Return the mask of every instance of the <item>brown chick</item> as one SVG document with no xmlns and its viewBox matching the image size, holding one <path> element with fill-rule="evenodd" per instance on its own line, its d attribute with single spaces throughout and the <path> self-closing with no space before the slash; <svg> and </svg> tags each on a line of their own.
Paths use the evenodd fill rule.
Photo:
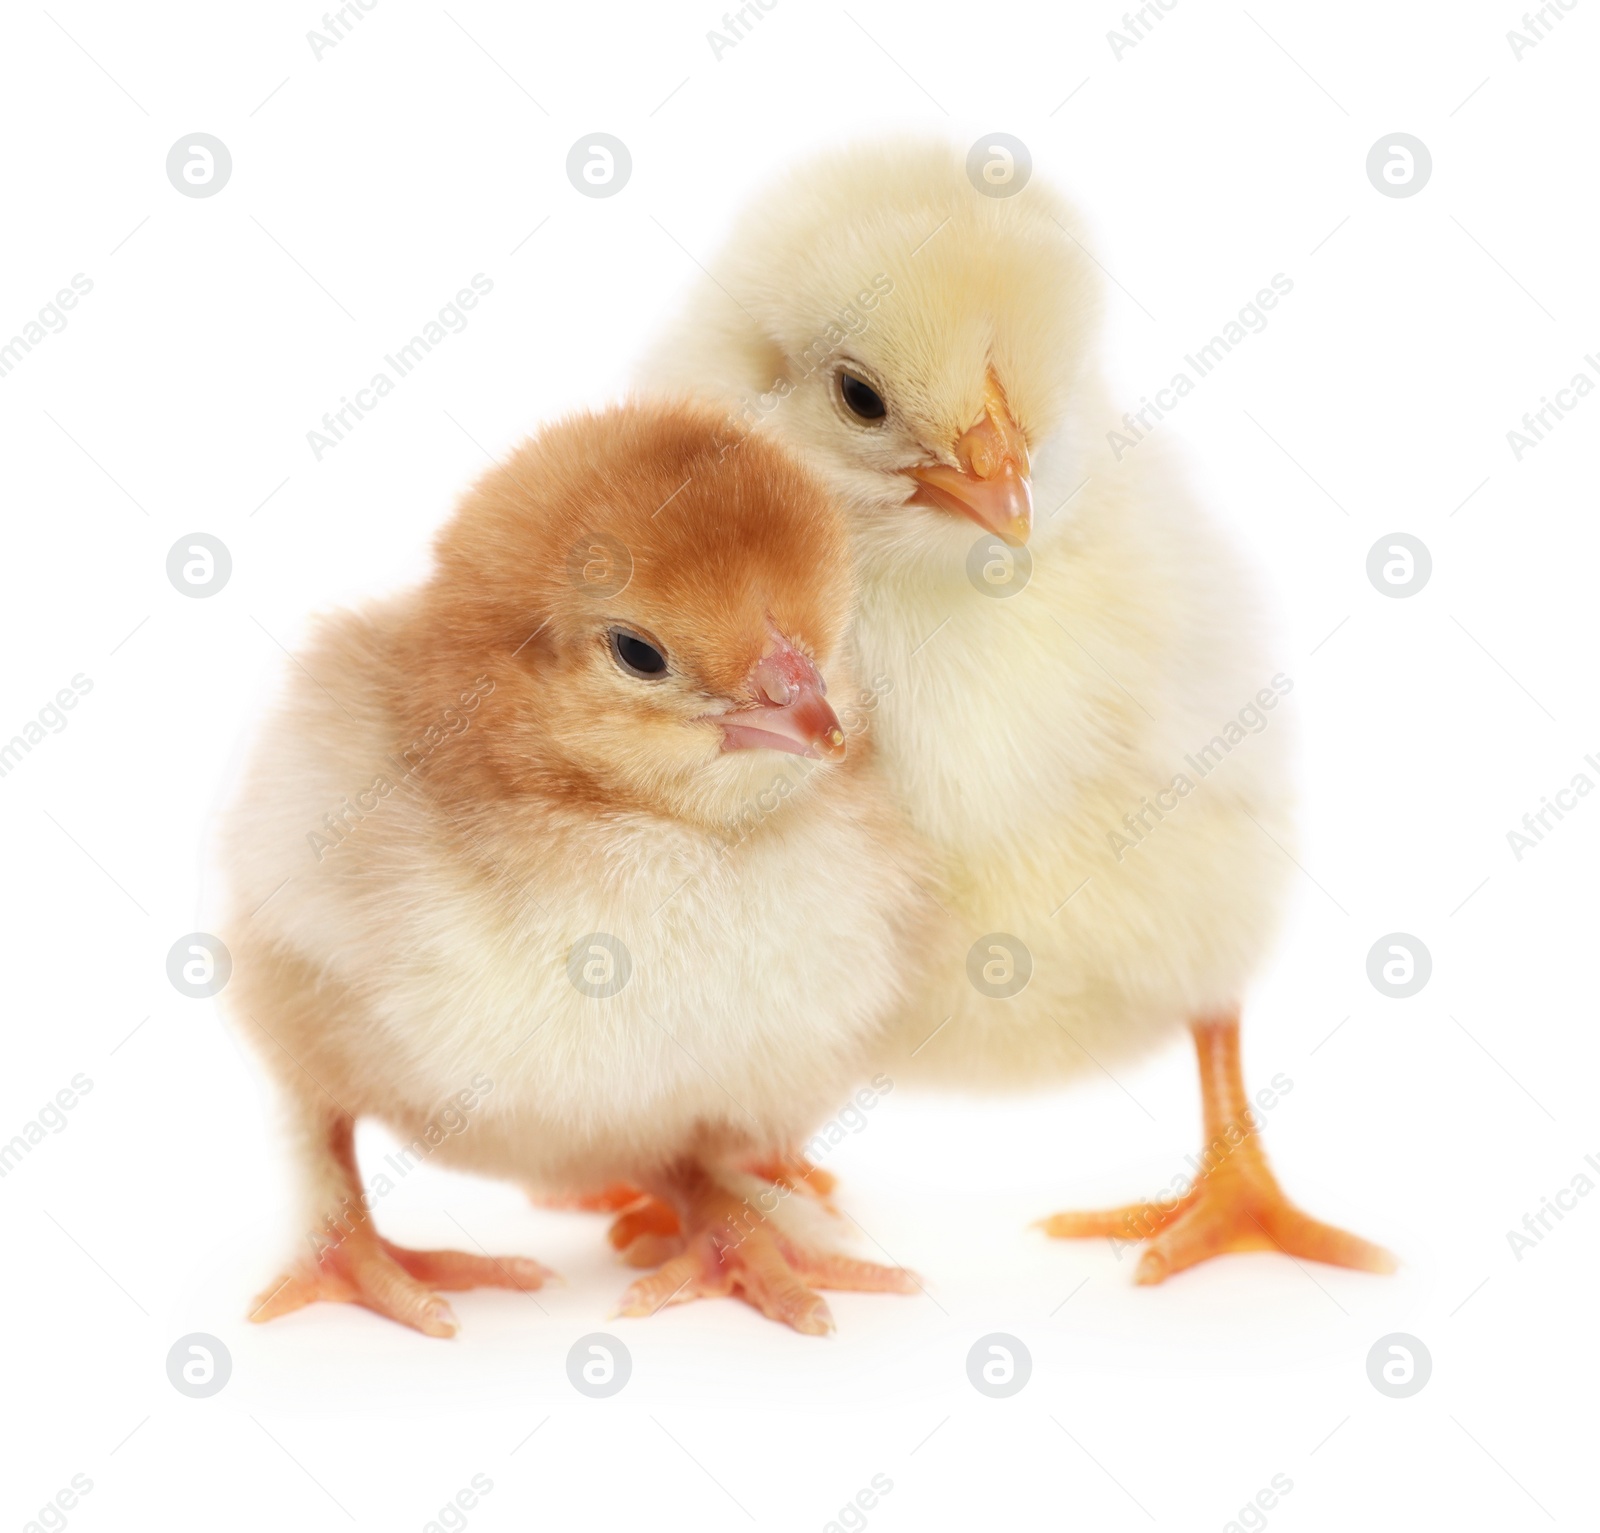
<svg viewBox="0 0 1600 1533">
<path fill-rule="evenodd" d="M 306 1196 L 299 1259 L 255 1304 L 262 1321 L 319 1299 L 352 1300 L 435 1336 L 456 1329 L 440 1289 L 538 1286 L 547 1273 L 530 1260 L 400 1248 L 378 1236 L 373 1215 L 390 1184 L 385 1170 L 362 1183 L 352 1143 L 357 1119 L 378 1118 L 402 1140 L 401 1164 L 430 1160 L 573 1197 L 626 1180 L 673 1204 L 687 1248 L 625 1298 L 625 1313 L 729 1291 L 804 1332 L 833 1328 L 817 1286 L 907 1291 L 911 1275 L 816 1249 L 784 1229 L 784 1211 L 744 1197 L 734 1166 L 783 1155 L 849 1090 L 909 987 L 907 954 L 926 915 L 918 859 L 870 765 L 859 707 L 833 707 L 856 692 L 840 654 L 851 601 L 847 538 L 832 502 L 775 443 L 722 453 L 716 416 L 667 405 L 617 408 L 550 427 L 482 479 L 438 539 L 434 575 L 420 591 L 326 621 L 291 673 L 289 697 L 267 726 L 226 829 L 233 1011 L 283 1090 Z"/>
</svg>

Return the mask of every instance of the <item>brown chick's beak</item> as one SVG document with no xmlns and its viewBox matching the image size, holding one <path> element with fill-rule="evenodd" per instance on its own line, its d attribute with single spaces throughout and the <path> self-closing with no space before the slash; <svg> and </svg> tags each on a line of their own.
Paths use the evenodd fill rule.
<svg viewBox="0 0 1600 1533">
<path fill-rule="evenodd" d="M 825 760 L 840 760 L 846 753 L 846 738 L 832 707 L 825 700 L 825 683 L 808 657 L 782 640 L 753 667 L 749 683 L 760 701 L 757 706 L 715 716 L 724 731 L 723 751 L 764 748 Z"/>
<path fill-rule="evenodd" d="M 1022 432 L 1011 415 L 998 382 L 991 369 L 984 388 L 985 412 L 982 418 L 955 443 L 958 469 L 942 464 L 921 465 L 908 471 L 918 484 L 910 503 L 926 505 L 969 517 L 1013 546 L 1026 544 L 1032 530 L 1032 503 L 1029 460 Z"/>
</svg>

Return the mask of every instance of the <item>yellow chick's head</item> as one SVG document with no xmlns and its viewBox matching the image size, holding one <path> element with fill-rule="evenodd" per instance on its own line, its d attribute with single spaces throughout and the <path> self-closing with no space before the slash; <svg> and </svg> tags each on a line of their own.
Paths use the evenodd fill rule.
<svg viewBox="0 0 1600 1533">
<path fill-rule="evenodd" d="M 719 824 L 772 778 L 777 751 L 836 761 L 845 755 L 845 736 L 827 700 L 823 672 L 841 643 L 851 601 L 848 539 L 841 515 L 823 488 L 775 442 L 730 442 L 720 416 L 701 407 L 625 405 L 552 425 L 483 477 L 438 538 L 436 569 L 409 630 L 400 711 L 413 727 L 452 708 L 466 686 L 481 698 L 467 730 L 431 779 L 440 795 L 474 808 L 531 795 L 589 813 L 641 809 L 706 826 Z"/>
<path fill-rule="evenodd" d="M 748 210 L 684 318 L 655 353 L 647 370 L 654 381 L 736 398 L 735 425 L 777 433 L 820 470 L 856 513 L 855 536 L 866 561 L 966 552 L 975 523 L 1017 545 L 1031 534 L 1031 455 L 1064 420 L 1086 369 L 1100 309 L 1100 287 L 1067 205 L 1036 179 L 1010 198 L 985 195 L 968 176 L 964 156 L 943 143 L 873 144 L 827 155 L 795 172 Z"/>
</svg>

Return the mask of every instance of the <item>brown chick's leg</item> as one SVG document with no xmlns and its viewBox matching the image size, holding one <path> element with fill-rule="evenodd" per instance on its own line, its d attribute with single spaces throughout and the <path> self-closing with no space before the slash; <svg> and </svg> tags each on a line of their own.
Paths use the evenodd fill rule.
<svg viewBox="0 0 1600 1533">
<path fill-rule="evenodd" d="M 625 1211 L 649 1196 L 640 1189 L 624 1182 L 609 1183 L 595 1192 L 565 1195 L 546 1193 L 540 1190 L 529 1190 L 528 1199 L 537 1207 L 560 1211 L 619 1213 Z"/>
<path fill-rule="evenodd" d="M 814 1165 L 797 1151 L 752 1163 L 747 1168 L 752 1174 L 790 1189 L 815 1197 L 827 1206 L 828 1198 L 837 1186 L 837 1178 L 832 1174 Z"/>
<path fill-rule="evenodd" d="M 597 1200 L 548 1206 L 585 1207 L 595 1211 L 616 1211 L 620 1213 L 608 1232 L 611 1245 L 622 1253 L 627 1264 L 637 1267 L 655 1267 L 679 1252 L 683 1245 L 678 1217 L 672 1206 L 619 1183 L 605 1193 L 632 1192 L 631 1198 L 610 1205 Z M 813 1165 L 796 1151 L 747 1164 L 749 1173 L 784 1188 L 785 1194 L 798 1191 L 819 1200 L 825 1208 L 834 1209 L 829 1199 L 838 1182 L 836 1176 Z"/>
<path fill-rule="evenodd" d="M 692 1166 L 675 1179 L 674 1190 L 687 1232 L 686 1249 L 649 1277 L 636 1281 L 623 1296 L 618 1314 L 639 1317 L 651 1315 L 667 1305 L 687 1302 L 696 1298 L 736 1295 L 770 1318 L 808 1335 L 827 1335 L 836 1328 L 827 1304 L 814 1288 L 911 1294 L 920 1287 L 913 1273 L 807 1248 L 780 1230 L 772 1218 L 721 1185 L 702 1168 Z"/>
<path fill-rule="evenodd" d="M 628 1265 L 639 1268 L 657 1267 L 681 1253 L 685 1245 L 678 1214 L 671 1205 L 645 1194 L 631 1207 L 619 1215 L 609 1230 L 609 1241 Z"/>
<path fill-rule="evenodd" d="M 629 1265 L 642 1268 L 656 1267 L 683 1249 L 677 1216 L 673 1208 L 630 1184 L 618 1181 L 591 1193 L 564 1195 L 529 1189 L 528 1198 L 537 1207 L 561 1211 L 617 1214 L 610 1227 L 609 1240 Z"/>
<path fill-rule="evenodd" d="M 1098 1212 L 1057 1214 L 1040 1223 L 1049 1235 L 1062 1238 L 1101 1236 L 1128 1242 L 1149 1241 L 1135 1274 L 1135 1282 L 1149 1285 L 1224 1252 L 1276 1250 L 1295 1257 L 1378 1273 L 1394 1272 L 1396 1259 L 1383 1248 L 1304 1214 L 1286 1198 L 1269 1166 L 1243 1082 L 1237 1014 L 1192 1024 L 1200 1068 L 1207 1146 L 1200 1159 L 1204 1168 L 1191 1189 L 1170 1203 L 1146 1202 Z"/>
<path fill-rule="evenodd" d="M 479 1287 L 511 1288 L 526 1292 L 539 1288 L 552 1274 L 539 1263 L 523 1257 L 489 1257 L 449 1250 L 409 1250 L 380 1238 L 360 1200 L 351 1118 L 328 1115 L 322 1119 L 322 1148 L 313 1172 L 326 1214 L 321 1228 L 309 1234 L 312 1250 L 256 1297 L 248 1317 L 260 1324 L 320 1300 L 357 1303 L 430 1336 L 451 1337 L 458 1330 L 455 1315 L 437 1290 L 458 1291 Z"/>
</svg>

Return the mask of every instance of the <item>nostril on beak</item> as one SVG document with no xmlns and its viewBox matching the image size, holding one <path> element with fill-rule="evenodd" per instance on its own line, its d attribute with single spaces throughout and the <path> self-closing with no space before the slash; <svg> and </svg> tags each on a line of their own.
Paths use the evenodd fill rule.
<svg viewBox="0 0 1600 1533">
<path fill-rule="evenodd" d="M 760 696 L 769 704 L 780 707 L 789 705 L 799 692 L 770 657 L 759 662 L 752 674 L 753 683 Z"/>
<path fill-rule="evenodd" d="M 825 682 L 813 661 L 775 630 L 771 650 L 756 662 L 748 676 L 748 691 L 754 694 L 754 706 L 733 709 L 716 717 L 724 732 L 724 751 L 763 747 L 837 762 L 845 756 L 849 744 L 836 714 L 824 699 Z"/>
<path fill-rule="evenodd" d="M 963 454 L 968 460 L 967 466 L 979 479 L 991 479 L 1000 468 L 1001 459 L 998 444 L 993 441 L 988 434 L 981 434 L 976 431 L 968 434 L 961 444 L 967 451 Z"/>
</svg>

